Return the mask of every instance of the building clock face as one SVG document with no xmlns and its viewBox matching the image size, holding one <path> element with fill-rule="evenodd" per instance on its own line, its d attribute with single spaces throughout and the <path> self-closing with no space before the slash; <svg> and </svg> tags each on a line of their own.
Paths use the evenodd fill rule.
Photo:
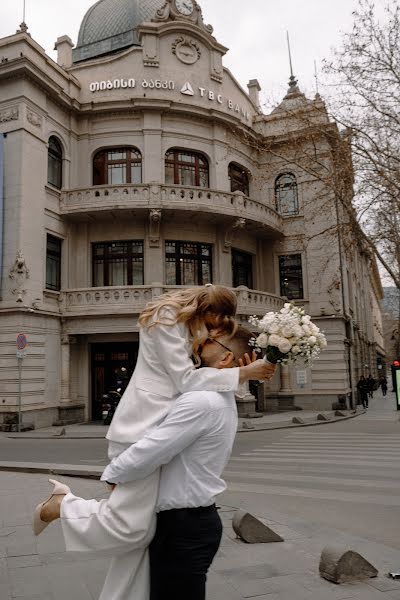
<svg viewBox="0 0 400 600">
<path fill-rule="evenodd" d="M 194 5 L 193 0 L 176 0 L 175 2 L 177 11 L 185 16 L 189 16 L 193 13 L 194 9 Z"/>
</svg>

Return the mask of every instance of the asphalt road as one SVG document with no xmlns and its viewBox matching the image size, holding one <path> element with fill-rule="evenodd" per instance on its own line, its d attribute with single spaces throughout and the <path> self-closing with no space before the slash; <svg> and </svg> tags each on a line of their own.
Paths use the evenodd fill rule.
<svg viewBox="0 0 400 600">
<path fill-rule="evenodd" d="M 372 401 L 367 414 L 348 421 L 314 427 L 260 432 L 247 432 L 238 434 L 232 458 L 224 475 L 229 487 L 224 496 L 224 503 L 234 506 L 242 506 L 256 514 L 265 514 L 268 507 L 307 526 L 330 528 L 400 549 L 400 537 L 397 532 L 400 519 L 400 428 L 399 415 L 394 410 L 394 395 L 390 394 L 386 399 L 378 396 Z M 17 440 L 0 437 L 0 460 L 6 461 L 81 464 L 99 466 L 107 464 L 107 446 L 105 440 L 70 440 L 66 439 L 46 440 Z"/>
</svg>

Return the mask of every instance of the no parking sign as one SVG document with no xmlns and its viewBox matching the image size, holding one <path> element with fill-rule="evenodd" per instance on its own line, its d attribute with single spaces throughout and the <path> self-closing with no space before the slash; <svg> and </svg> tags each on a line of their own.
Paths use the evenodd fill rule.
<svg viewBox="0 0 400 600">
<path fill-rule="evenodd" d="M 21 359 L 25 357 L 26 353 L 27 342 L 27 338 L 25 334 L 21 333 L 17 335 L 17 341 L 16 339 L 17 347 L 17 358 Z"/>
</svg>

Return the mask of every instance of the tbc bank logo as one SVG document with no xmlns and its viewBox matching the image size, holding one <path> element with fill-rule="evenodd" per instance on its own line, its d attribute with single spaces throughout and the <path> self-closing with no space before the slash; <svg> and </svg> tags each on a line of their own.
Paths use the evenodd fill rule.
<svg viewBox="0 0 400 600">
<path fill-rule="evenodd" d="M 181 90 L 181 93 L 185 95 L 192 96 L 194 96 L 194 91 L 192 85 L 188 82 L 186 82 L 183 86 Z"/>
</svg>

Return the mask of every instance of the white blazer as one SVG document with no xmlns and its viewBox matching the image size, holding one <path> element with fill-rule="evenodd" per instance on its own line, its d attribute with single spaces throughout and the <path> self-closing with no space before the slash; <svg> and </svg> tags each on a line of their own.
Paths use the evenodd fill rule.
<svg viewBox="0 0 400 600">
<path fill-rule="evenodd" d="M 164 419 L 169 410 L 171 400 L 176 399 L 180 394 L 191 391 L 235 392 L 239 386 L 239 368 L 219 370 L 212 368 L 196 369 L 190 357 L 191 349 L 186 326 L 182 322 L 172 326 L 158 325 L 150 329 L 142 328 L 140 332 L 140 341 L 138 358 L 135 370 L 117 409 L 107 434 L 107 440 L 123 444 L 131 444 L 136 442 L 151 428 L 155 426 Z"/>
</svg>

